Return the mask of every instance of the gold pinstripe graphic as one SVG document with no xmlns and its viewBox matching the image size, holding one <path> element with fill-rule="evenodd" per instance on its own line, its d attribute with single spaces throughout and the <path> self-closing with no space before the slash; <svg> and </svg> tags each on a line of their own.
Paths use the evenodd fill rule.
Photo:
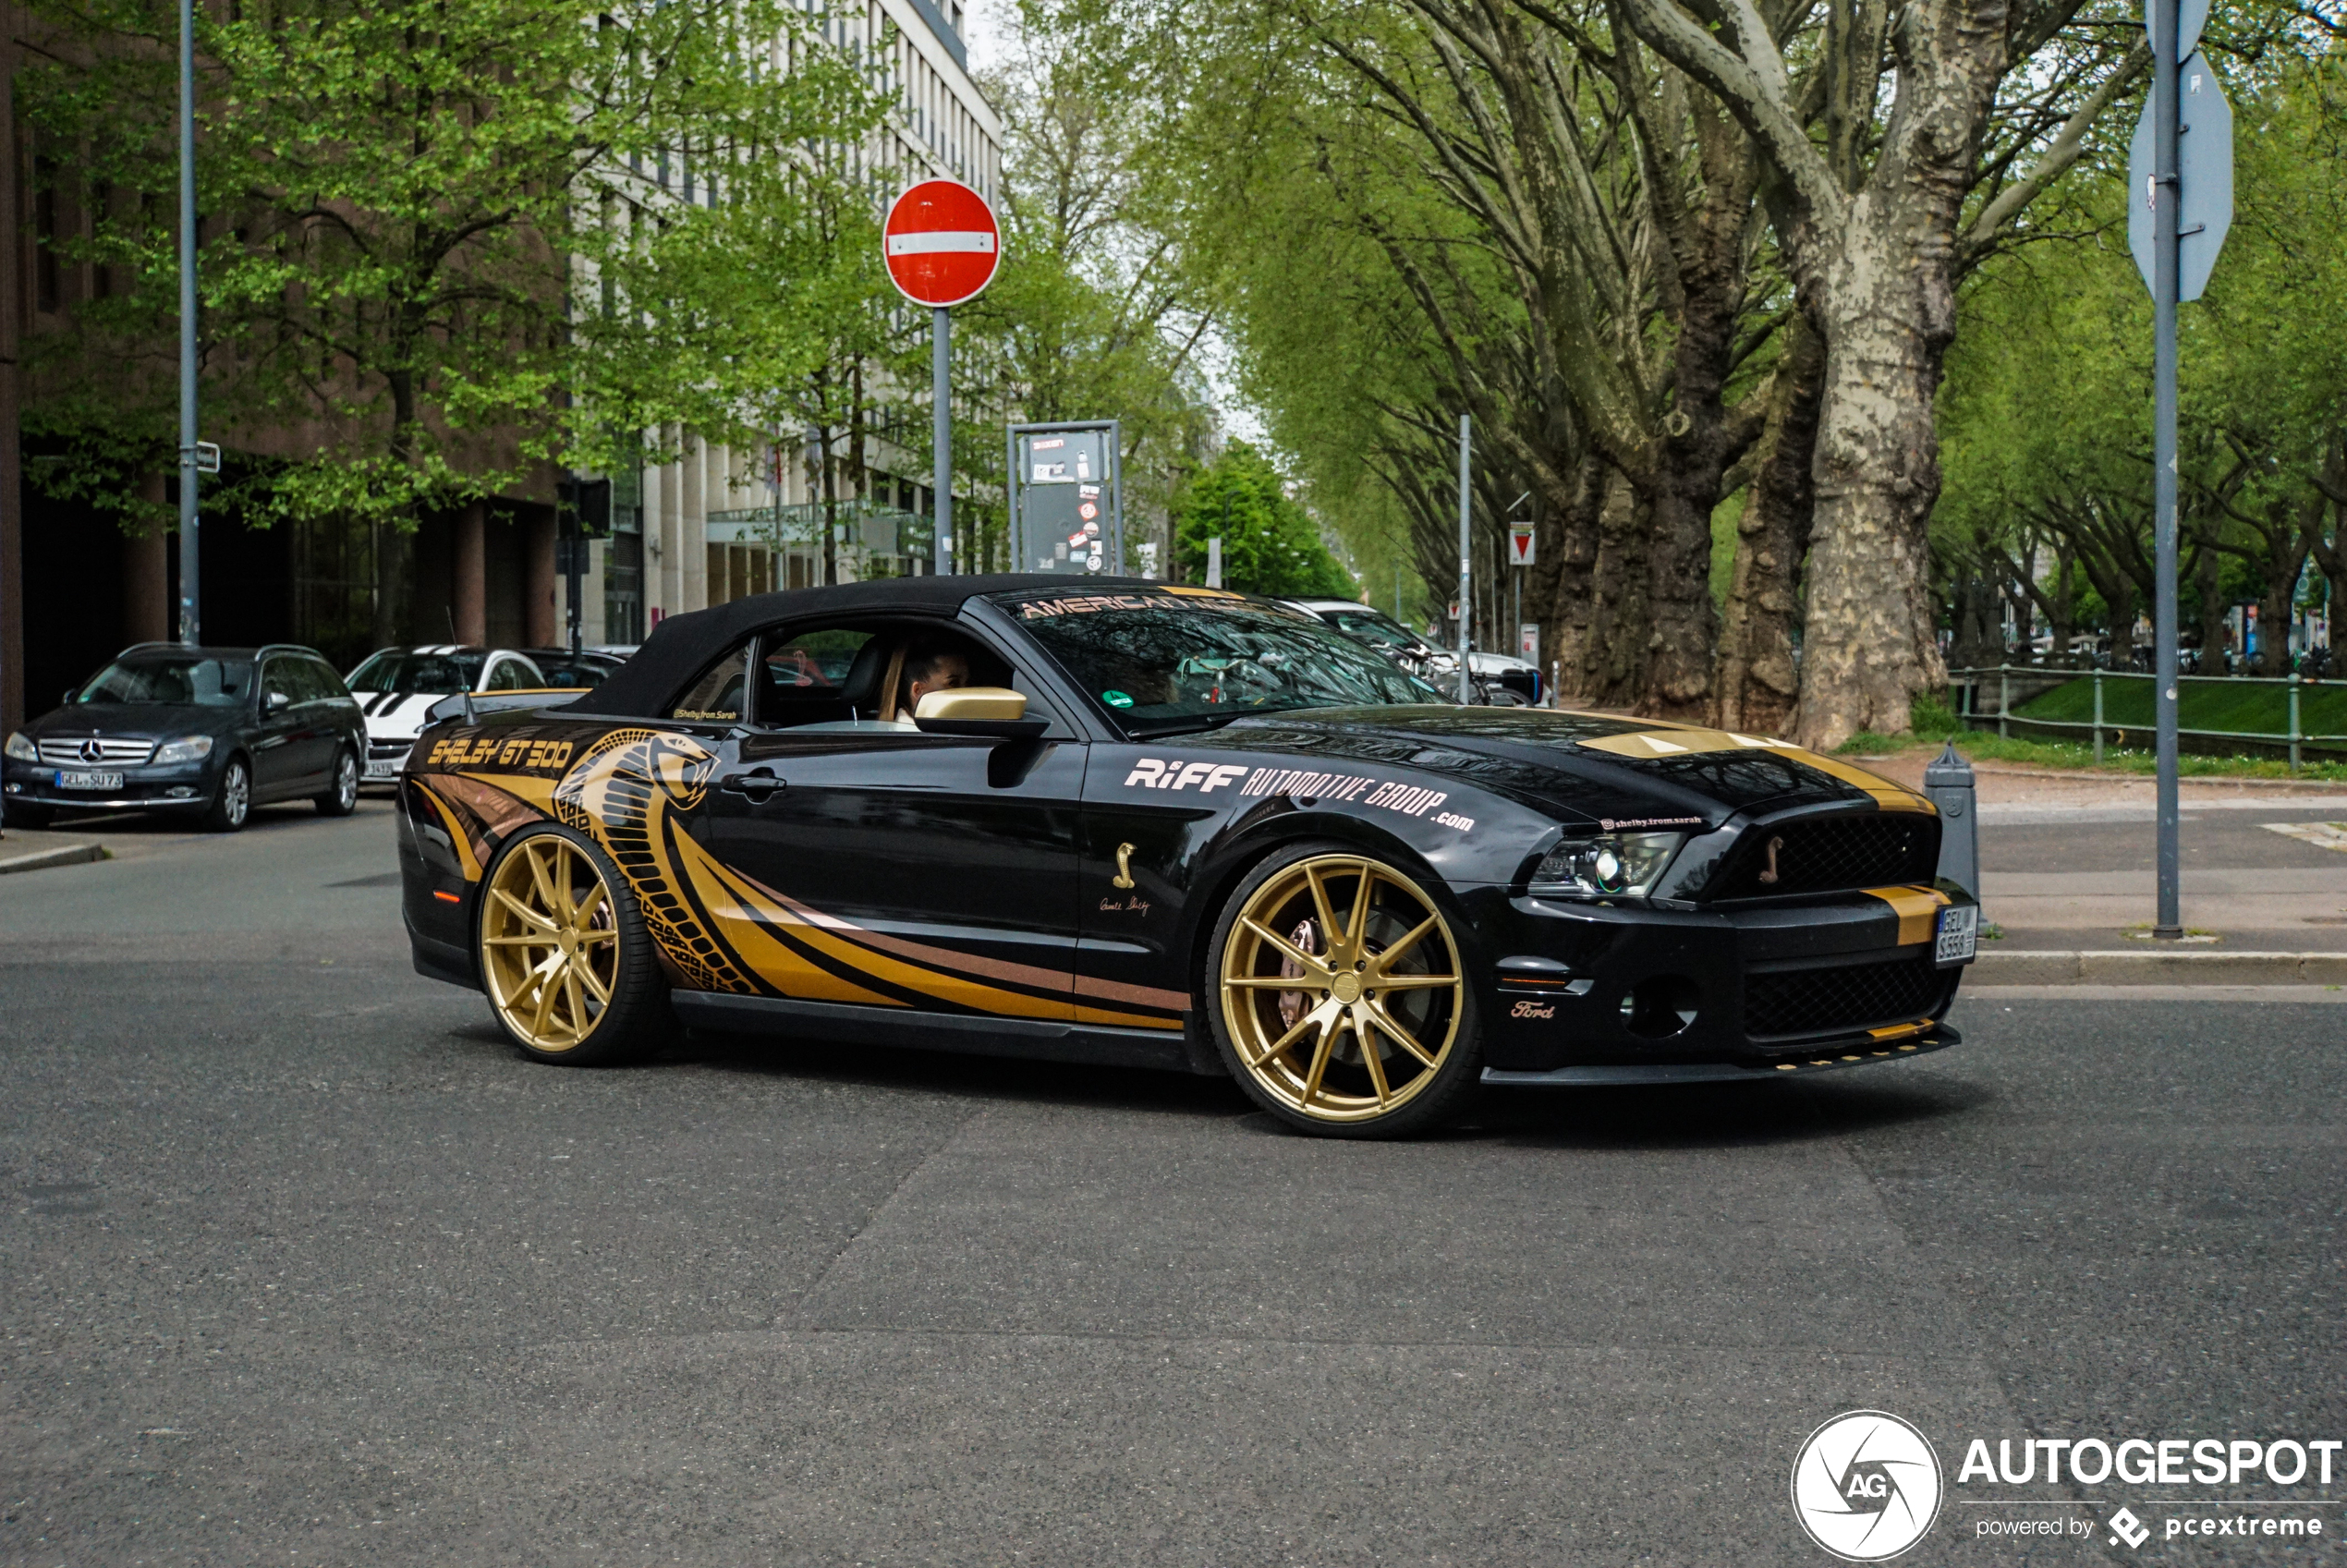
<svg viewBox="0 0 2347 1568">
<path fill-rule="evenodd" d="M 1806 765 L 1868 794 L 1882 810 L 1935 815 L 1937 810 L 1928 798 L 1891 781 L 1785 742 L 1716 730 L 1656 723 L 1648 730 L 1576 741 L 1578 747 L 1642 760 L 1675 756 L 1749 749 L 1769 751 Z"/>
<path fill-rule="evenodd" d="M 864 989 L 810 961 L 772 929 L 788 922 L 772 918 L 738 884 L 736 877 L 687 835 L 678 835 L 678 857 L 695 903 L 707 913 L 715 932 L 758 978 L 785 998 L 903 1007 L 910 1006 L 899 999 Z"/>
<path fill-rule="evenodd" d="M 689 989 L 736 994 L 759 994 L 759 984 L 724 952 L 687 898 L 669 847 L 675 811 L 689 811 L 699 804 L 715 764 L 714 756 L 690 735 L 625 727 L 603 735 L 571 766 L 553 794 L 556 820 L 597 840 L 618 866 L 634 893 L 650 934 Z"/>
<path fill-rule="evenodd" d="M 443 820 L 456 851 L 465 878 L 469 882 L 479 882 L 482 874 L 481 867 L 472 844 L 451 806 L 430 787 L 412 778 L 407 781 L 435 810 Z"/>
<path fill-rule="evenodd" d="M 1861 891 L 1890 905 L 1899 917 L 1898 945 L 1906 947 L 1932 941 L 1937 910 L 1952 902 L 1949 895 L 1936 889 L 1917 886 L 1894 886 L 1865 889 Z"/>
</svg>

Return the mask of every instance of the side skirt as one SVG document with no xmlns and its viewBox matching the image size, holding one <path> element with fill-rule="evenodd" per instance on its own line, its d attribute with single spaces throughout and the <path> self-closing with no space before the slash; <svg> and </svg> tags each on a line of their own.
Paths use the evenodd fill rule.
<svg viewBox="0 0 2347 1568">
<path fill-rule="evenodd" d="M 832 1003 L 757 997 L 681 990 L 672 991 L 672 1006 L 687 1026 L 724 1032 L 803 1035 L 856 1043 L 1058 1061 L 1082 1064 L 1188 1072 L 1190 1066 L 1181 1033 L 1051 1021 L 953 1015 Z"/>
</svg>

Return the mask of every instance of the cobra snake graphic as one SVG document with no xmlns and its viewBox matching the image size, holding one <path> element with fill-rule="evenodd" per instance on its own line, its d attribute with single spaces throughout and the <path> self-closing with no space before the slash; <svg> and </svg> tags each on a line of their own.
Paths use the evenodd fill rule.
<svg viewBox="0 0 2347 1568">
<path fill-rule="evenodd" d="M 634 892 L 651 937 L 692 989 L 753 994 L 760 989 L 723 951 L 683 895 L 680 879 L 665 850 L 663 820 L 670 811 L 690 811 L 701 802 L 716 759 L 689 736 L 638 728 L 611 731 L 591 745 L 557 784 L 552 803 L 557 820 L 597 840 L 614 860 Z"/>
</svg>

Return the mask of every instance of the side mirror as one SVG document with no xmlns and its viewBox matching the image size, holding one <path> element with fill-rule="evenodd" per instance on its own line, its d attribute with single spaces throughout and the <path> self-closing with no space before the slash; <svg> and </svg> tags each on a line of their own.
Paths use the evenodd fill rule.
<svg viewBox="0 0 2347 1568">
<path fill-rule="evenodd" d="M 264 705 L 266 712 L 273 714 L 279 712 L 291 705 L 291 698 L 282 691 L 272 690 L 265 695 Z"/>
<path fill-rule="evenodd" d="M 60 706 L 70 706 L 76 701 L 78 687 L 67 687 L 60 699 Z"/>
<path fill-rule="evenodd" d="M 924 733 L 1005 739 L 1034 739 L 1048 730 L 1048 721 L 1025 717 L 1027 699 L 1024 695 L 1009 688 L 973 687 L 928 693 L 920 699 L 914 716 L 916 727 Z"/>
</svg>

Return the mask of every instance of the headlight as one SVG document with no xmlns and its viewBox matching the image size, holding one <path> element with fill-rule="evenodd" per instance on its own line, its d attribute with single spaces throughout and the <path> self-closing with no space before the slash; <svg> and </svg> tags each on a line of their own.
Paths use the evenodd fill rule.
<svg viewBox="0 0 2347 1568">
<path fill-rule="evenodd" d="M 1688 835 L 1677 833 L 1602 833 L 1563 840 L 1545 857 L 1531 879 L 1531 892 L 1575 896 L 1643 896 L 1649 893 Z"/>
<path fill-rule="evenodd" d="M 7 757 L 26 760 L 39 760 L 39 755 L 36 744 L 20 732 L 11 732 L 5 742 L 5 752 Z"/>
<path fill-rule="evenodd" d="M 206 757 L 213 748 L 213 737 L 207 735 L 198 735 L 170 741 L 158 748 L 152 759 L 154 764 L 163 765 L 195 761 Z"/>
</svg>

